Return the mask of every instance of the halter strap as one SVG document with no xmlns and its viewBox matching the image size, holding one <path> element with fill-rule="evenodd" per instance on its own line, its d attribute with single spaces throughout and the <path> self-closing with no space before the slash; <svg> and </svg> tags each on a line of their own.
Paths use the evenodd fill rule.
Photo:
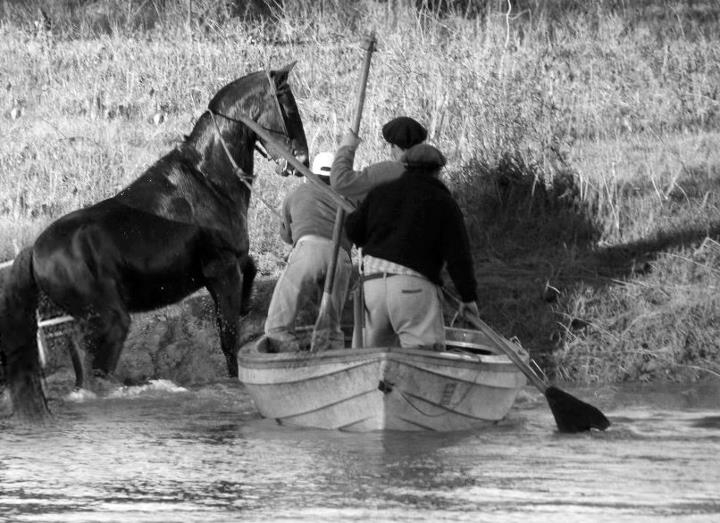
<svg viewBox="0 0 720 523">
<path fill-rule="evenodd" d="M 211 116 L 213 122 L 223 149 L 233 168 L 233 172 L 238 176 L 240 180 L 247 188 L 253 194 L 251 182 L 254 180 L 254 176 L 246 174 L 237 164 L 230 153 L 230 152 L 222 135 L 213 111 L 208 108 L 207 111 Z M 279 218 L 283 219 L 279 212 L 265 199 L 255 193 L 255 197 L 261 201 L 265 206 Z M 203 176 L 207 177 L 203 172 Z"/>
<path fill-rule="evenodd" d="M 247 180 L 253 180 L 254 176 L 246 174 L 237 164 L 230 153 L 225 141 L 222 136 L 221 131 L 217 122 L 214 111 L 208 109 L 207 111 L 210 115 L 225 153 L 233 168 L 233 172 L 250 188 L 250 186 Z"/>
<path fill-rule="evenodd" d="M 237 175 L 244 185 L 252 192 L 252 187 L 250 182 L 254 181 L 254 176 L 246 174 L 237 164 L 233 158 L 222 135 L 221 131 L 216 118 L 216 115 L 236 123 L 245 124 L 240 120 L 221 113 L 217 113 L 208 107 L 206 111 L 210 114 L 221 145 L 233 168 L 233 172 Z M 269 84 L 270 89 L 280 120 L 282 127 L 284 136 L 289 138 L 289 134 L 285 120 L 285 116 L 282 109 L 276 87 L 269 70 L 265 69 L 265 74 Z M 254 145 L 255 150 L 265 158 L 270 160 L 265 144 L 261 150 L 256 141 Z M 275 208 L 260 196 L 255 196 L 261 201 L 275 214 L 282 220 L 282 217 Z M 279 134 L 281 132 L 271 129 L 265 130 Z"/>
</svg>

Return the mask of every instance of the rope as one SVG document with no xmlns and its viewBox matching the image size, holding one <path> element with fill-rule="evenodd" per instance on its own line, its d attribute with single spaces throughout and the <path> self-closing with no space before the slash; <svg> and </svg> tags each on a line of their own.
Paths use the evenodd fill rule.
<svg viewBox="0 0 720 523">
<path fill-rule="evenodd" d="M 478 364 L 478 369 L 472 383 L 468 384 L 465 392 L 453 405 L 440 405 L 441 408 L 444 408 L 448 411 L 455 411 L 458 406 L 466 399 L 481 372 L 479 365 Z M 432 414 L 425 412 L 410 401 L 409 397 L 406 393 L 399 391 L 400 396 L 415 410 L 424 416 L 432 418 L 446 415 L 446 412 L 441 412 L 436 414 Z"/>
</svg>

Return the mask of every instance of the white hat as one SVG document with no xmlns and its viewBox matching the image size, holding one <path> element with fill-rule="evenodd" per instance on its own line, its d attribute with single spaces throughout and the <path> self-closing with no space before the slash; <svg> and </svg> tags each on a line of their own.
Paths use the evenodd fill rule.
<svg viewBox="0 0 720 523">
<path fill-rule="evenodd" d="M 330 176 L 331 167 L 335 156 L 333 152 L 326 152 L 319 152 L 315 157 L 312 164 L 312 172 L 317 175 L 322 176 Z"/>
</svg>

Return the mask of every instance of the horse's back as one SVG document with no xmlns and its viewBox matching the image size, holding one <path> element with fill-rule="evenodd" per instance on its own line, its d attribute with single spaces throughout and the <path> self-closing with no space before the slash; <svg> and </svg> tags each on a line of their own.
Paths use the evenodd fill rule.
<svg viewBox="0 0 720 523">
<path fill-rule="evenodd" d="M 128 310 L 148 310 L 174 302 L 203 286 L 201 260 L 203 232 L 196 225 L 171 221 L 121 204 L 113 199 L 108 199 L 90 207 L 65 215 L 49 226 L 38 238 L 34 246 L 35 271 L 38 283 L 53 301 L 72 312 L 100 305 L 113 294 L 124 303 Z"/>
</svg>

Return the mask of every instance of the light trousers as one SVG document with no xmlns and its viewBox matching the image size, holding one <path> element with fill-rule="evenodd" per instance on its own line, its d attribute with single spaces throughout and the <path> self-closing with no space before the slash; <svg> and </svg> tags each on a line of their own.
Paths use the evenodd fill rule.
<svg viewBox="0 0 720 523">
<path fill-rule="evenodd" d="M 445 333 L 439 287 L 425 278 L 414 276 L 387 274 L 364 282 L 365 320 L 364 346 L 369 347 L 398 346 L 409 347 L 420 347 L 433 350 L 445 350 Z"/>
<path fill-rule="evenodd" d="M 295 323 L 300 307 L 310 300 L 322 295 L 324 283 L 333 256 L 333 241 L 317 236 L 304 236 L 297 243 L 290 254 L 287 265 L 277 282 L 273 292 L 264 328 L 266 336 L 273 342 L 278 350 L 297 350 L 298 341 L 295 330 Z M 339 326 L 351 276 L 352 266 L 349 254 L 341 248 L 338 254 L 333 290 L 331 296 L 332 310 L 329 318 L 331 333 L 330 337 L 332 348 L 344 348 L 344 334 Z"/>
</svg>

